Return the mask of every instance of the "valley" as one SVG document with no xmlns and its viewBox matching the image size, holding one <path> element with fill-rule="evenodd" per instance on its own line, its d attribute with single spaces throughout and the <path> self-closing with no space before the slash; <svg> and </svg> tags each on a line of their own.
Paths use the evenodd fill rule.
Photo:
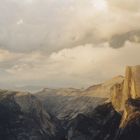
<svg viewBox="0 0 140 140">
<path fill-rule="evenodd" d="M 101 84 L 92 86 L 86 89 L 63 88 L 57 89 L 44 88 L 42 91 L 33 94 L 26 92 L 12 91 L 4 90 L 0 90 L 0 139 L 5 140 L 134 140 L 132 139 L 139 140 L 140 138 L 140 132 L 139 134 L 140 126 L 140 66 L 135 66 L 131 67 L 126 68 L 125 76 L 118 76 L 112 79 Z"/>
</svg>

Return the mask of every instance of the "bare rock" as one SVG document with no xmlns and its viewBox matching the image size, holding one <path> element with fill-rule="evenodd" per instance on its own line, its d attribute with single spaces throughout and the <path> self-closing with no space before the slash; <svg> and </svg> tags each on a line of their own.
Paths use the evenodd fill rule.
<svg viewBox="0 0 140 140">
<path fill-rule="evenodd" d="M 133 67 L 128 66 L 126 69 L 124 81 L 120 84 L 114 85 L 111 90 L 111 97 L 112 103 L 116 110 L 121 112 L 122 111 L 125 109 L 125 103 L 129 98 L 136 99 L 140 97 L 140 66 L 131 66 Z"/>
</svg>

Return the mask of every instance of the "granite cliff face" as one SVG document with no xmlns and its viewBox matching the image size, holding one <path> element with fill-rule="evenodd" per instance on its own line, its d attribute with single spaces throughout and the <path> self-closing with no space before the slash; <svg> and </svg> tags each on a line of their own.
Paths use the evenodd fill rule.
<svg viewBox="0 0 140 140">
<path fill-rule="evenodd" d="M 121 122 L 119 128 L 119 132 L 116 138 L 116 140 L 133 140 L 131 139 L 139 140 L 140 138 L 139 130 L 140 128 L 140 66 L 135 66 L 131 67 L 127 67 L 124 81 L 120 84 L 114 85 L 111 91 L 112 95 L 111 101 L 114 108 L 114 109 L 122 114 L 122 117 Z"/>
<path fill-rule="evenodd" d="M 112 87 L 111 92 L 111 96 L 112 94 L 111 100 L 113 105 L 116 110 L 121 112 L 122 111 L 125 109 L 125 103 L 128 99 L 132 98 L 130 99 L 135 99 L 140 98 L 140 66 L 136 66 L 130 67 L 129 65 L 126 69 L 125 76 L 125 78 L 123 82 L 119 84 L 116 84 Z"/>
<path fill-rule="evenodd" d="M 132 67 L 127 67 L 126 70 L 126 77 L 124 83 L 124 88 L 123 92 L 125 96 L 126 93 L 126 97 L 129 98 L 136 99 L 140 97 L 140 66 L 136 66 Z"/>
<path fill-rule="evenodd" d="M 127 114 L 128 110 L 128 104 L 129 106 L 131 105 L 130 102 L 132 100 L 134 101 L 139 99 L 140 97 L 140 66 L 136 66 L 130 67 L 128 66 L 126 69 L 124 81 L 123 82 L 119 84 L 115 84 L 111 89 L 111 101 L 114 108 L 119 112 L 123 112 L 123 115 L 125 119 L 128 113 L 129 114 L 128 112 Z M 129 100 L 129 105 L 128 103 Z"/>
</svg>

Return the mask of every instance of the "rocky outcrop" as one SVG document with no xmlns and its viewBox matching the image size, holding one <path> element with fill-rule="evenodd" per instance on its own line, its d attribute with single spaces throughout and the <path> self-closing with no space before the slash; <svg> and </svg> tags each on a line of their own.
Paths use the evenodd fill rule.
<svg viewBox="0 0 140 140">
<path fill-rule="evenodd" d="M 125 128 L 128 123 L 136 117 L 138 117 L 139 116 L 140 118 L 140 98 L 138 99 L 128 99 L 125 104 L 125 109 L 123 114 L 122 121 L 120 125 L 121 128 Z"/>
<path fill-rule="evenodd" d="M 112 87 L 111 92 L 111 101 L 113 105 L 114 108 L 119 112 L 123 112 L 123 115 L 122 122 L 121 126 L 126 123 L 124 123 L 130 115 L 130 110 L 135 109 L 133 108 L 137 107 L 133 105 L 135 104 L 130 104 L 131 102 L 129 101 L 136 101 L 138 103 L 140 96 L 140 66 L 135 66 L 131 67 L 129 65 L 126 69 L 125 75 L 125 79 L 124 80 L 121 84 L 117 84 Z M 133 115 L 135 111 L 133 110 Z"/>
<path fill-rule="evenodd" d="M 140 66 L 136 66 L 130 67 L 128 66 L 126 69 L 126 74 L 124 84 L 124 88 L 123 92 L 126 97 L 126 99 L 129 98 L 135 99 L 140 97 Z"/>
<path fill-rule="evenodd" d="M 111 101 L 113 106 L 115 110 L 121 113 L 122 113 L 122 117 L 120 125 L 118 129 L 118 132 L 116 136 L 115 140 L 134 140 L 132 139 L 138 140 L 140 139 L 140 135 L 139 131 L 140 127 L 140 66 L 137 66 L 129 67 L 129 65 L 126 69 L 125 78 L 122 84 L 116 85 L 112 87 L 111 94 Z"/>
<path fill-rule="evenodd" d="M 114 139 L 119 127 L 120 122 L 121 118 L 121 115 L 114 110 L 111 104 L 112 103 L 108 103 L 97 107 L 92 113 L 90 113 L 87 115 L 79 114 L 74 120 L 73 119 L 69 125 L 68 136 L 68 140 L 112 140 Z"/>
<path fill-rule="evenodd" d="M 124 109 L 121 108 L 123 108 L 122 104 L 123 100 L 123 94 L 122 96 L 123 92 L 122 94 L 123 88 L 123 82 L 120 84 L 116 84 L 112 87 L 110 91 L 111 91 L 111 100 L 112 104 L 116 111 L 120 112 Z"/>
<path fill-rule="evenodd" d="M 124 77 L 120 75 L 118 76 L 117 76 L 109 80 L 104 82 L 104 83 L 98 85 L 94 85 L 86 89 L 83 93 L 85 95 L 91 97 L 106 98 L 108 98 L 106 99 L 110 98 L 110 90 L 112 87 L 113 86 L 117 84 L 121 84 L 123 82 L 124 78 Z"/>
<path fill-rule="evenodd" d="M 111 100 L 113 105 L 116 110 L 121 112 L 122 111 L 125 109 L 125 103 L 128 99 L 132 98 L 130 99 L 136 99 L 140 97 L 140 66 L 135 66 L 131 67 L 129 65 L 126 69 L 124 81 L 122 83 L 114 85 L 111 90 Z"/>
<path fill-rule="evenodd" d="M 139 134 L 140 126 L 140 99 L 128 99 L 125 104 L 125 108 L 120 125 L 118 129 L 118 132 L 116 136 L 115 140 L 139 140 L 140 138 L 140 132 Z"/>
<path fill-rule="evenodd" d="M 50 138 L 53 139 L 55 132 L 55 127 L 51 121 L 51 119 L 49 115 L 44 109 L 40 101 L 34 96 L 28 93 L 14 92 L 1 90 L 0 93 L 0 139 L 5 140 L 50 140 Z"/>
</svg>

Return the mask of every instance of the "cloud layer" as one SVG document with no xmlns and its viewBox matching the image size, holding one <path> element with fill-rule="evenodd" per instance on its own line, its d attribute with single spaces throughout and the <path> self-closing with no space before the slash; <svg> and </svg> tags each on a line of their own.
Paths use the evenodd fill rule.
<svg viewBox="0 0 140 140">
<path fill-rule="evenodd" d="M 132 65 L 139 64 L 140 40 L 140 4 L 139 0 L 83 0 L 68 0 L 70 1 L 62 0 L 26 0 L 22 1 L 16 0 L 0 0 L 0 62 L 0 74 L 1 78 L 0 83 L 14 83 L 15 85 L 20 84 L 36 84 L 54 86 L 85 86 L 103 81 L 117 74 L 122 74 L 124 69 L 125 65 Z"/>
<path fill-rule="evenodd" d="M 83 87 L 108 80 L 116 75 L 123 74 L 126 65 L 135 65 L 139 64 L 139 56 L 140 48 L 138 44 L 130 43 L 132 42 L 127 42 L 125 47 L 118 49 L 114 49 L 109 47 L 108 43 L 102 44 L 96 47 L 90 44 L 83 46 L 79 46 L 72 48 L 67 48 L 52 54 L 48 56 L 40 52 L 36 52 L 21 54 L 16 54 L 13 58 L 12 54 L 8 55 L 16 62 L 11 66 L 9 63 L 9 67 L 5 68 L 5 70 L 8 74 L 12 75 L 13 82 L 18 81 L 23 81 L 18 83 L 23 85 L 25 81 L 30 83 L 34 83 L 34 81 L 43 82 L 42 84 L 45 86 L 58 87 L 65 87 L 70 86 L 79 87 Z M 3 59 L 5 56 L 5 54 L 1 60 L 2 61 Z M 15 58 L 19 58 L 16 61 Z"/>
<path fill-rule="evenodd" d="M 0 39 L 0 46 L 4 48 L 10 49 L 12 51 L 18 51 L 20 52 L 36 50 L 44 50 L 50 53 L 54 51 L 57 51 L 66 47 L 74 47 L 78 45 L 93 43 L 95 44 L 108 41 L 111 42 L 119 42 L 114 45 L 114 43 L 110 43 L 111 46 L 117 48 L 123 46 L 122 40 L 114 37 L 115 36 L 125 36 L 125 40 L 130 40 L 126 34 L 132 32 L 137 32 L 140 30 L 140 24 L 139 26 L 140 18 L 139 10 L 140 8 L 138 0 L 133 1 L 131 0 L 128 1 L 124 0 L 123 2 L 119 0 L 98 0 L 100 1 L 92 0 L 82 0 L 84 1 L 76 0 L 78 1 L 71 0 L 67 1 L 63 0 L 58 1 L 56 0 L 41 0 L 43 1 L 35 0 L 28 0 L 24 1 L 12 0 L 0 0 L 0 7 L 1 11 L 0 16 L 0 32 L 1 30 Z M 134 33 L 131 35 L 135 35 Z M 137 37 L 139 38 L 139 34 Z"/>
</svg>

